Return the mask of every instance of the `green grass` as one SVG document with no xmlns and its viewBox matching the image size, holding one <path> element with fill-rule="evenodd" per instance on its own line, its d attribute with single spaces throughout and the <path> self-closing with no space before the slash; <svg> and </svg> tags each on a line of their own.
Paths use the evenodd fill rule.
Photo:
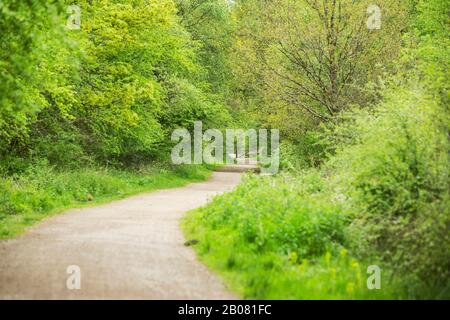
<svg viewBox="0 0 450 320">
<path fill-rule="evenodd" d="M 200 166 L 183 166 L 169 169 L 162 167 L 148 167 L 138 171 L 125 171 L 114 169 L 85 168 L 73 171 L 59 172 L 45 165 L 32 167 L 29 171 L 18 176 L 4 178 L 0 179 L 0 238 L 10 238 L 24 232 L 26 228 L 49 216 L 56 214 L 69 208 L 98 204 L 132 195 L 137 193 L 182 186 L 190 182 L 205 180 L 210 174 L 210 169 Z"/>
<path fill-rule="evenodd" d="M 323 187 L 313 174 L 302 181 L 291 181 L 286 177 L 250 177 L 233 192 L 217 197 L 205 207 L 189 212 L 181 223 L 187 239 L 195 239 L 199 241 L 194 247 L 203 262 L 222 276 L 231 289 L 241 297 L 248 299 L 382 299 L 401 298 L 396 292 L 396 287 L 390 282 L 388 273 L 378 261 L 361 261 L 350 255 L 346 247 L 346 237 L 345 232 L 348 221 L 344 209 L 338 204 L 325 201 L 320 191 Z M 382 269 L 382 288 L 378 290 L 367 290 L 367 267 L 372 264 L 378 264 Z"/>
</svg>

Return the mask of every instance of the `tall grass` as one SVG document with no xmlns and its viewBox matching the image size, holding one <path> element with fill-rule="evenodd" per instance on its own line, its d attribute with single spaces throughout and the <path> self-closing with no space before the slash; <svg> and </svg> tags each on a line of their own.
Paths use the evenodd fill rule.
<svg viewBox="0 0 450 320">
<path fill-rule="evenodd" d="M 18 175 L 5 177 L 0 179 L 0 238 L 8 238 L 16 235 L 24 231 L 26 227 L 31 225 L 44 218 L 68 208 L 99 203 L 146 191 L 150 191 L 163 188 L 169 188 L 181 186 L 189 182 L 203 180 L 207 178 L 210 172 L 206 167 L 198 166 L 189 166 L 170 168 L 163 166 L 150 166 L 137 170 L 124 170 L 101 168 L 87 168 L 62 172 L 56 170 L 44 162 L 30 167 L 27 171 Z"/>
<path fill-rule="evenodd" d="M 338 202 L 325 201 L 323 192 L 324 184 L 316 172 L 303 176 L 298 180 L 286 174 L 276 177 L 260 177 L 250 176 L 233 192 L 216 198 L 206 207 L 192 211 L 182 222 L 187 238 L 199 240 L 196 249 L 201 259 L 213 269 L 221 273 L 233 289 L 243 298 L 258 299 L 352 299 L 392 298 L 394 289 L 388 285 L 382 290 L 369 290 L 366 285 L 368 266 L 375 261 L 361 261 L 349 255 L 346 246 L 346 228 L 351 220 Z"/>
</svg>

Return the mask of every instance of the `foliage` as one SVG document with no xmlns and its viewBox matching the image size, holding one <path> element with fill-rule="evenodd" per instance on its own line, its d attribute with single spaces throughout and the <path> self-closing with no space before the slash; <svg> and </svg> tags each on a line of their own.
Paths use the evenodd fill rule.
<svg viewBox="0 0 450 320">
<path fill-rule="evenodd" d="M 369 1 L 324 1 L 308 0 L 302 1 L 282 0 L 270 1 L 248 0 L 237 2 L 234 14 L 237 21 L 237 28 L 233 59 L 237 62 L 232 66 L 236 76 L 236 103 L 244 106 L 264 124 L 281 129 L 284 136 L 292 142 L 296 143 L 315 129 L 319 122 L 334 121 L 336 116 L 343 110 L 349 109 L 353 105 L 367 106 L 377 100 L 378 96 L 377 88 L 380 75 L 393 69 L 392 61 L 397 57 L 400 50 L 402 32 L 407 22 L 408 11 L 403 1 L 379 1 L 376 5 L 382 8 L 382 26 L 380 30 L 367 28 L 367 22 L 370 18 L 366 9 L 373 3 Z"/>
<path fill-rule="evenodd" d="M 423 27 L 419 33 L 416 29 L 412 35 L 416 38 L 417 47 L 405 51 L 404 61 L 416 60 L 416 68 L 400 71 L 391 84 L 383 92 L 383 102 L 379 104 L 373 113 L 357 115 L 355 122 L 347 130 L 359 133 L 349 143 L 342 146 L 330 164 L 337 172 L 337 183 L 346 187 L 345 192 L 350 199 L 349 204 L 358 215 L 352 230 L 357 236 L 360 255 L 375 251 L 382 259 L 389 262 L 394 270 L 403 276 L 411 294 L 442 298 L 449 295 L 450 245 L 449 179 L 449 146 L 448 134 L 450 127 L 448 108 L 448 73 L 448 59 L 449 53 L 448 38 L 431 38 Z M 431 20 L 436 28 L 433 36 L 442 35 L 443 29 L 449 29 L 445 24 L 444 6 L 438 6 L 439 2 L 418 3 L 419 12 L 417 21 L 421 23 L 424 16 Z M 447 43 L 447 47 L 440 44 Z"/>
<path fill-rule="evenodd" d="M 192 130 L 194 121 L 203 121 L 203 129 L 232 127 L 251 128 L 277 128 L 281 130 L 281 174 L 274 177 L 249 177 L 233 192 L 216 198 L 207 206 L 192 213 L 184 223 L 187 234 L 200 240 L 196 248 L 207 264 L 223 273 L 235 289 L 245 298 L 448 298 L 450 294 L 449 131 L 449 79 L 450 43 L 448 23 L 448 0 L 380 0 L 382 29 L 366 29 L 369 1 L 263 0 L 81 0 L 75 3 L 81 7 L 81 29 L 66 29 L 68 0 L 1 0 L 0 13 L 0 237 L 8 237 L 22 231 L 24 227 L 65 207 L 109 199 L 144 190 L 178 185 L 207 176 L 205 169 L 163 166 L 170 154 L 172 130 L 182 127 Z M 369 291 L 365 286 L 365 269 L 368 264 L 381 265 L 384 279 L 381 291 Z"/>
<path fill-rule="evenodd" d="M 319 169 L 299 170 L 305 163 L 304 152 L 300 152 L 302 145 L 284 145 L 284 168 L 289 173 L 267 178 L 249 178 L 241 186 L 231 193 L 215 199 L 207 206 L 191 214 L 185 222 L 186 234 L 199 240 L 197 250 L 206 263 L 223 274 L 236 291 L 246 298 L 422 298 L 447 299 L 450 295 L 450 248 L 449 157 L 448 66 L 449 48 L 447 6 L 440 0 L 417 2 L 414 6 L 414 16 L 394 73 L 385 78 L 379 90 L 379 101 L 368 108 L 353 108 L 338 115 L 334 123 L 321 128 L 312 145 L 318 147 L 318 155 L 322 154 L 322 162 Z M 340 252 L 346 252 L 358 266 L 377 265 L 383 270 L 382 288 L 378 293 L 367 290 L 358 278 L 364 276 L 359 268 L 354 269 L 341 263 Z M 294 166 L 296 155 L 302 159 Z"/>
<path fill-rule="evenodd" d="M 138 170 L 123 170 L 99 168 L 86 168 L 64 172 L 59 172 L 45 161 L 28 168 L 23 174 L 0 179 L 0 238 L 8 238 L 23 232 L 25 228 L 49 216 L 59 212 L 68 207 L 76 207 L 95 204 L 125 197 L 136 193 L 164 188 L 178 187 L 192 181 L 198 181 L 206 179 L 210 172 L 206 167 L 196 166 L 171 168 L 166 165 L 155 163 L 142 167 Z"/>
<path fill-rule="evenodd" d="M 230 17 L 231 13 L 230 3 L 225 0 L 176 0 L 177 8 L 182 21 L 182 25 L 190 32 L 193 38 L 201 43 L 199 54 L 201 65 L 205 67 L 207 85 L 214 94 L 223 101 L 227 101 L 227 95 L 230 94 L 230 87 L 234 79 L 230 68 L 232 63 L 229 58 L 229 54 L 233 43 L 233 38 L 234 26 Z"/>
<path fill-rule="evenodd" d="M 9 0 L 0 2 L 1 53 L 0 52 L 0 154 L 5 155 L 16 150 L 21 150 L 27 144 L 30 134 L 28 125 L 35 120 L 36 113 L 52 104 L 58 109 L 62 111 L 74 101 L 74 95 L 70 84 L 64 76 L 71 72 L 76 66 L 70 58 L 70 51 L 73 45 L 66 37 L 63 29 L 61 15 L 65 9 L 60 1 L 23 1 Z"/>
<path fill-rule="evenodd" d="M 228 283 L 244 298 L 257 299 L 269 299 L 362 298 L 366 299 L 394 297 L 395 288 L 387 287 L 382 291 L 371 291 L 366 288 L 366 273 L 367 263 L 347 255 L 347 246 L 346 228 L 350 221 L 341 203 L 324 198 L 330 196 L 325 182 L 317 171 L 296 177 L 282 175 L 275 177 L 261 178 L 250 176 L 233 192 L 216 198 L 206 207 L 190 213 L 184 221 L 183 226 L 188 237 L 199 240 L 196 249 L 200 256 L 209 266 L 223 274 Z"/>
<path fill-rule="evenodd" d="M 76 4 L 81 8 L 81 30 L 64 29 L 66 7 L 64 2 L 21 2 L 10 0 L 2 3 L 4 31 L 2 38 L 6 55 L 1 56 L 2 76 L 2 94 L 0 127 L 2 162 L 13 172 L 21 167 L 7 164 L 21 158 L 37 161 L 42 157 L 62 167 L 72 167 L 91 163 L 110 164 L 125 166 L 159 158 L 170 145 L 170 134 L 174 127 L 198 120 L 213 122 L 215 126 L 223 126 L 229 119 L 228 112 L 219 96 L 221 89 L 211 90 L 209 70 L 225 69 L 223 58 L 207 62 L 204 57 L 219 48 L 211 49 L 210 39 L 195 38 L 187 31 L 177 13 L 177 8 L 173 0 L 164 0 L 150 4 L 146 1 L 80 1 Z"/>
</svg>

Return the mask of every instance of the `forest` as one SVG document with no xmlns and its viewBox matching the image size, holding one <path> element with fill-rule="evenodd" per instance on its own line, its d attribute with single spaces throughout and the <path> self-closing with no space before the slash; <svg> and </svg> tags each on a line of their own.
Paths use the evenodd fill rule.
<svg viewBox="0 0 450 320">
<path fill-rule="evenodd" d="M 249 299 L 450 299 L 450 154 L 449 69 L 450 55 L 449 2 L 445 0 L 53 0 L 0 0 L 0 238 L 7 239 L 23 233 L 26 228 L 67 208 L 100 203 L 142 192 L 182 185 L 207 179 L 215 165 L 176 165 L 171 162 L 172 132 L 180 127 L 192 132 L 196 121 L 202 121 L 202 130 L 235 128 L 280 129 L 280 171 L 273 175 L 246 174 L 234 191 L 213 198 L 206 206 L 188 212 L 181 223 L 186 238 L 198 240 L 194 248 L 200 260 L 218 274 L 239 297 Z M 382 283 L 369 291 L 368 272 L 374 266 L 382 271 Z"/>
</svg>

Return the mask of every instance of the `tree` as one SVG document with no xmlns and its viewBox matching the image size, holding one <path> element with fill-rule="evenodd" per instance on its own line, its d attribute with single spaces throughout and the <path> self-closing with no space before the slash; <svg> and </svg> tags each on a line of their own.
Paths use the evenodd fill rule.
<svg viewBox="0 0 450 320">
<path fill-rule="evenodd" d="M 230 71 L 230 56 L 229 52 L 232 46 L 232 40 L 234 29 L 230 16 L 231 8 L 226 0 L 176 0 L 178 13 L 181 18 L 181 23 L 190 33 L 195 41 L 198 41 L 200 46 L 199 51 L 200 64 L 204 66 L 206 75 L 205 81 L 212 92 L 220 97 L 222 101 L 229 95 L 229 90 L 232 80 L 232 75 Z"/>
<path fill-rule="evenodd" d="M 65 10 L 62 1 L 32 1 L 6 0 L 0 2 L 0 40 L 1 44 L 0 57 L 0 154 L 5 157 L 14 151 L 21 151 L 25 146 L 29 137 L 29 126 L 39 111 L 51 106 L 62 110 L 69 107 L 73 100 L 73 92 L 70 79 L 75 68 L 74 59 L 68 58 L 71 54 L 70 42 L 63 28 L 62 14 Z"/>
<path fill-rule="evenodd" d="M 379 5 L 381 12 L 381 29 L 368 29 L 367 20 L 373 18 L 367 10 L 371 6 L 371 1 L 329 0 L 325 1 L 311 0 L 275 0 L 266 2 L 256 1 L 241 1 L 238 10 L 253 10 L 258 15 L 257 19 L 250 18 L 253 23 L 248 29 L 258 27 L 257 32 L 243 32 L 243 39 L 252 38 L 255 62 L 262 64 L 261 77 L 263 84 L 260 88 L 261 93 L 273 101 L 282 100 L 285 105 L 297 107 L 319 121 L 328 121 L 350 104 L 369 105 L 373 99 L 366 87 L 368 82 L 377 80 L 391 60 L 398 53 L 405 14 L 399 1 L 382 1 Z M 243 18 L 248 19 L 250 13 Z"/>
</svg>

